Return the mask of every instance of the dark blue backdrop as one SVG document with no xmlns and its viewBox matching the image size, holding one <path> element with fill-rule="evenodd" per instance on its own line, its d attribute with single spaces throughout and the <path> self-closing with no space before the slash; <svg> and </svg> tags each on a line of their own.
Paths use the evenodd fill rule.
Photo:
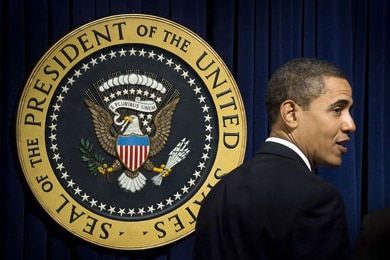
<svg viewBox="0 0 390 260">
<path fill-rule="evenodd" d="M 1 179 L 0 183 L 1 205 L 1 252 L 5 259 L 189 259 L 192 246 L 192 236 L 165 247 L 143 251 L 116 251 L 95 246 L 79 239 L 64 230 L 48 216 L 31 193 L 19 166 L 15 138 L 15 116 L 20 95 L 29 74 L 37 62 L 50 46 L 72 30 L 86 23 L 108 15 L 127 13 L 140 13 L 156 15 L 167 18 L 185 26 L 206 40 L 220 55 L 234 75 L 242 95 L 247 113 L 248 137 L 246 158 L 250 157 L 267 135 L 268 126 L 264 105 L 264 94 L 267 81 L 270 75 L 276 68 L 289 59 L 302 56 L 326 59 L 336 64 L 346 72 L 352 85 L 355 104 L 353 112 L 357 127 L 342 167 L 335 169 L 321 169 L 318 173 L 339 187 L 345 201 L 351 238 L 354 244 L 359 234 L 361 216 L 371 211 L 390 206 L 390 103 L 390 2 L 385 0 L 256 0 L 77 0 L 4 0 L 0 2 L 1 53 L 0 85 L 1 97 Z"/>
</svg>

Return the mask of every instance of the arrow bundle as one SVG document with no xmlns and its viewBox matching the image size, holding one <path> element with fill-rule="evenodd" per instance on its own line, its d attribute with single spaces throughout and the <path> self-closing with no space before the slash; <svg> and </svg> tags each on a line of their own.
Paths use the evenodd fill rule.
<svg viewBox="0 0 390 260">
<path fill-rule="evenodd" d="M 169 154 L 169 156 L 165 166 L 162 172 L 156 176 L 152 177 L 152 180 L 155 185 L 160 186 L 162 182 L 162 179 L 163 175 L 167 173 L 167 171 L 186 158 L 187 155 L 190 151 L 188 147 L 189 142 L 190 141 L 185 139 L 187 138 L 183 138 L 174 148 Z"/>
</svg>

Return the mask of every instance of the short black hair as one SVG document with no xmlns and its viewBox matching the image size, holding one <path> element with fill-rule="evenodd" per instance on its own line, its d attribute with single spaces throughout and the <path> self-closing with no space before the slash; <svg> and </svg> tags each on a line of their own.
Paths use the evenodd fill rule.
<svg viewBox="0 0 390 260">
<path fill-rule="evenodd" d="M 266 106 L 270 124 L 273 125 L 276 121 L 278 117 L 281 104 L 286 100 L 292 100 L 305 109 L 308 109 L 311 101 L 323 94 L 325 88 L 323 77 L 328 76 L 346 79 L 346 77 L 342 71 L 334 65 L 326 61 L 310 58 L 297 58 L 289 61 L 275 71 L 269 81 L 266 93 Z"/>
</svg>

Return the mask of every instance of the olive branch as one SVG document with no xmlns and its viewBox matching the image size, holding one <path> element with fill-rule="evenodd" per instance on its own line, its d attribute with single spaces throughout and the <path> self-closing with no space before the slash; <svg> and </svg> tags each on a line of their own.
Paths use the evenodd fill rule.
<svg viewBox="0 0 390 260">
<path fill-rule="evenodd" d="M 90 140 L 84 140 L 82 137 L 80 142 L 81 146 L 79 148 L 79 149 L 82 155 L 81 158 L 83 162 L 87 164 L 88 171 L 92 174 L 95 175 L 98 173 L 97 168 L 103 164 L 104 158 L 103 156 L 92 152 L 93 148 L 93 144 L 88 141 Z"/>
</svg>

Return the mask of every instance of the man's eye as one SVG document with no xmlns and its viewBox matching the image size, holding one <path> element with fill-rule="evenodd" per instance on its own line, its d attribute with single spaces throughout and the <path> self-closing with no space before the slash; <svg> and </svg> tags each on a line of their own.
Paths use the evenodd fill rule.
<svg viewBox="0 0 390 260">
<path fill-rule="evenodd" d="M 342 110 L 340 107 L 337 107 L 333 109 L 334 112 L 338 114 L 340 114 Z"/>
</svg>

